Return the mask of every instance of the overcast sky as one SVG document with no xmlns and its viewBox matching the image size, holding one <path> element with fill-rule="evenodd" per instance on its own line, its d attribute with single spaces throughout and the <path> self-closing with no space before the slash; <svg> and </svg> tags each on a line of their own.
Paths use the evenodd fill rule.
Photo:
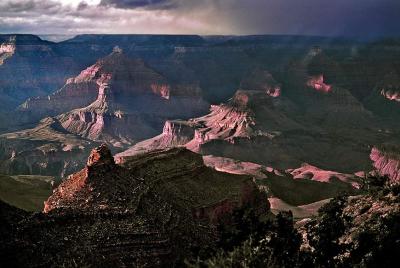
<svg viewBox="0 0 400 268">
<path fill-rule="evenodd" d="M 0 0 L 0 33 L 68 34 L 91 33 L 142 33 L 181 34 L 294 34 L 336 36 L 354 36 L 361 37 L 400 36 L 400 0 Z"/>
</svg>

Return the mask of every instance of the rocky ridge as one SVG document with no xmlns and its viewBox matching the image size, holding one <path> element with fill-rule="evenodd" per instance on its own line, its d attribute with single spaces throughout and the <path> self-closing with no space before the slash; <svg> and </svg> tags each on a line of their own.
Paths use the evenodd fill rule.
<svg viewBox="0 0 400 268">
<path fill-rule="evenodd" d="M 249 175 L 255 178 L 259 188 L 267 193 L 271 206 L 272 212 L 277 212 L 291 210 L 296 219 L 308 218 L 317 215 L 318 209 L 332 198 L 344 193 L 353 194 L 358 193 L 362 183 L 362 178 L 354 174 L 346 174 L 320 169 L 304 163 L 300 168 L 285 170 L 280 170 L 249 162 L 243 162 L 238 160 L 222 157 L 208 155 L 203 157 L 204 163 L 208 166 L 213 168 L 219 171 L 234 174 Z"/>
<path fill-rule="evenodd" d="M 19 228 L 2 245 L 2 258 L 6 263 L 13 262 L 17 265 L 81 265 L 85 264 L 98 265 L 137 265 L 145 267 L 163 267 L 167 265 L 176 265 L 191 253 L 192 248 L 203 247 L 215 241 L 216 234 L 212 224 L 238 206 L 251 205 L 260 213 L 268 213 L 268 202 L 265 195 L 260 193 L 250 177 L 217 172 L 204 166 L 201 157 L 184 149 L 177 149 L 156 152 L 132 158 L 121 158 L 115 163 L 107 146 L 103 145 L 92 151 L 85 168 L 71 176 L 57 187 L 45 204 L 44 214 L 35 214 L 18 223 L 10 224 Z M 31 244 L 39 245 L 33 251 Z M 18 241 L 23 235 L 24 243 Z M 41 241 L 47 241 L 43 247 Z"/>
<path fill-rule="evenodd" d="M 12 133 L 4 134 L 0 136 L 0 145 L 1 173 L 14 175 L 25 174 L 48 175 L 55 176 L 60 179 L 69 174 L 78 170 L 85 161 L 85 154 L 89 152 L 96 144 L 96 143 L 83 139 L 65 131 L 58 121 L 51 118 L 45 118 L 34 128 Z"/>
<path fill-rule="evenodd" d="M 73 150 L 67 148 L 76 148 L 80 151 L 91 150 L 97 143 L 106 142 L 118 150 L 134 143 L 151 137 L 158 133 L 165 121 L 171 118 L 180 117 L 184 118 L 199 114 L 206 110 L 209 105 L 201 98 L 201 90 L 197 84 L 178 84 L 170 83 L 164 77 L 145 65 L 141 60 L 128 58 L 120 49 L 116 49 L 113 53 L 84 70 L 77 76 L 68 80 L 64 87 L 50 96 L 31 99 L 21 106 L 16 116 L 25 116 L 31 118 L 38 118 L 43 115 L 57 115 L 50 118 L 45 118 L 32 128 L 2 135 L 1 139 L 4 147 L 0 152 L 2 163 L 1 172 L 7 174 L 19 173 L 64 176 L 76 171 L 84 165 L 84 159 L 77 157 Z M 51 148 L 52 155 L 42 153 L 44 147 Z M 30 168 L 40 162 L 41 168 Z M 25 149 L 21 144 L 28 145 Z"/>
<path fill-rule="evenodd" d="M 208 115 L 184 121 L 170 121 L 165 124 L 163 133 L 155 137 L 136 144 L 132 147 L 119 155 L 132 155 L 146 151 L 177 146 L 183 146 L 191 150 L 205 155 L 209 154 L 237 159 L 242 161 L 253 162 L 281 169 L 287 169 L 297 167 L 306 162 L 324 169 L 331 169 L 346 173 L 351 173 L 370 168 L 368 144 L 373 144 L 377 139 L 375 133 L 379 130 L 374 127 L 371 113 L 364 108 L 348 91 L 332 86 L 329 91 L 320 92 L 319 90 L 310 91 L 304 83 L 303 95 L 294 100 L 290 95 L 286 96 L 285 92 L 278 96 L 271 96 L 266 90 L 238 90 L 235 94 L 227 103 L 212 106 Z M 346 155 L 355 162 L 341 161 L 340 155 Z M 275 82 L 270 85 L 266 84 L 264 88 L 275 87 Z M 345 141 L 337 146 L 338 139 Z M 304 102 L 311 105 L 303 107 Z M 362 140 L 353 138 L 363 136 Z"/>
<path fill-rule="evenodd" d="M 388 176 L 393 183 L 397 183 L 400 182 L 400 164 L 399 149 L 395 146 L 381 146 L 377 147 L 373 147 L 371 150 L 370 157 L 374 167 L 380 175 L 384 176 Z"/>
<path fill-rule="evenodd" d="M 113 146 L 120 147 L 150 137 L 155 134 L 165 120 L 171 117 L 184 117 L 197 114 L 206 109 L 207 103 L 202 100 L 200 87 L 193 85 L 172 85 L 162 76 L 148 67 L 140 60 L 130 59 L 118 48 L 113 53 L 81 72 L 77 77 L 69 79 L 64 87 L 55 93 L 45 98 L 30 99 L 20 107 L 20 111 L 35 113 L 39 112 L 38 115 L 63 113 L 56 117 L 65 130 L 91 140 L 107 142 Z"/>
</svg>

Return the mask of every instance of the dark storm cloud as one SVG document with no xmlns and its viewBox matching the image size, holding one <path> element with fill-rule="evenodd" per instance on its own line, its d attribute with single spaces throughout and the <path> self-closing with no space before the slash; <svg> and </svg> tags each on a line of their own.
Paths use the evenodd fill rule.
<svg viewBox="0 0 400 268">
<path fill-rule="evenodd" d="M 361 35 L 366 36 L 395 35 L 400 33 L 400 0 L 197 0 L 193 1 L 187 0 L 102 0 L 100 5 L 111 5 L 123 9 L 137 9 L 141 8 L 158 10 L 171 9 L 171 14 L 178 16 L 185 16 L 200 17 L 211 24 L 226 29 L 232 29 L 232 33 L 247 34 L 262 34 L 266 33 L 289 34 L 334 35 L 356 36 Z"/>
<path fill-rule="evenodd" d="M 120 8 L 124 8 L 133 9 L 138 8 L 159 9 L 166 9 L 175 8 L 176 6 L 176 1 L 170 0 L 101 0 L 100 5 L 110 6 L 114 6 Z"/>
<path fill-rule="evenodd" d="M 61 4 L 57 2 L 50 1 L 34 0 L 15 0 L 11 1 L 5 1 L 1 4 L 0 2 L 1 12 L 16 13 L 36 11 L 44 11 L 53 10 L 57 9 L 61 7 Z"/>
<path fill-rule="evenodd" d="M 192 0 L 57 0 L 0 0 L 0 32 L 21 31 L 31 31 L 35 29 L 42 33 L 67 32 L 82 33 L 86 32 L 109 33 L 169 33 L 226 34 L 300 34 L 307 35 L 375 37 L 389 35 L 400 35 L 400 0 Z"/>
<path fill-rule="evenodd" d="M 226 17 L 233 18 L 241 16 L 240 23 L 236 23 L 231 19 L 231 23 L 236 24 L 236 29 L 241 32 L 250 32 L 259 33 L 268 30 L 275 33 L 311 34 L 316 35 L 344 35 L 348 36 L 367 35 L 400 34 L 400 1 L 396 0 L 307 0 L 300 1 L 292 0 L 272 0 L 266 1 L 248 0 L 245 6 L 243 2 L 236 1 L 236 5 L 231 10 L 232 12 Z"/>
</svg>

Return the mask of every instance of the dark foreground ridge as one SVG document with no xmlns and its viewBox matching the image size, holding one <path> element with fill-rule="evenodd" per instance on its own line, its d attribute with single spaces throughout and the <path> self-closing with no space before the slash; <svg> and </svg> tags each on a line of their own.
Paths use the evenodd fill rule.
<svg viewBox="0 0 400 268">
<path fill-rule="evenodd" d="M 120 164 L 116 164 L 108 148 L 104 145 L 92 150 L 85 168 L 69 177 L 57 188 L 45 203 L 44 212 L 30 215 L 1 202 L 1 211 L 8 210 L 2 214 L 2 233 L 1 258 L 3 262 L 22 267 L 75 266 L 90 265 L 97 266 L 143 266 L 147 267 L 176 265 L 190 255 L 194 248 L 202 248 L 215 243 L 217 235 L 214 223 L 237 208 L 245 205 L 255 207 L 258 214 L 268 214 L 269 208 L 266 196 L 259 191 L 250 177 L 218 172 L 204 165 L 201 156 L 184 149 L 176 149 L 155 152 L 131 158 L 119 159 Z"/>
</svg>

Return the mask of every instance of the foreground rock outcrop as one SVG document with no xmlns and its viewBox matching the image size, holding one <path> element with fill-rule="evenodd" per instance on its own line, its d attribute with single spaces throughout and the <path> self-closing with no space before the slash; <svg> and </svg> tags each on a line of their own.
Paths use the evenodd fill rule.
<svg viewBox="0 0 400 268">
<path fill-rule="evenodd" d="M 180 264 L 194 249 L 204 247 L 215 241 L 218 234 L 212 225 L 236 208 L 244 205 L 253 207 L 257 213 L 267 215 L 269 208 L 265 194 L 259 191 L 250 177 L 217 172 L 205 166 L 200 156 L 185 149 L 177 149 L 155 152 L 136 157 L 119 158 L 116 164 L 108 148 L 103 145 L 93 150 L 84 169 L 72 175 L 57 187 L 45 204 L 44 213 L 23 217 L 23 221 L 10 221 L 11 234 L 1 245 L 1 256 L 5 263 L 12 263 L 16 266 L 48 266 L 95 265 L 162 267 Z"/>
<path fill-rule="evenodd" d="M 340 197 L 333 200 L 321 209 L 318 217 L 306 224 L 305 228 L 300 228 L 304 235 L 305 240 L 303 244 L 303 248 L 312 258 L 316 266 L 323 266 L 327 263 L 335 267 L 352 267 L 356 266 L 369 267 L 376 267 L 380 266 L 391 267 L 396 267 L 400 248 L 399 242 L 400 198 L 398 188 L 387 188 L 378 192 L 369 193 L 364 195 L 345 197 Z"/>
</svg>

